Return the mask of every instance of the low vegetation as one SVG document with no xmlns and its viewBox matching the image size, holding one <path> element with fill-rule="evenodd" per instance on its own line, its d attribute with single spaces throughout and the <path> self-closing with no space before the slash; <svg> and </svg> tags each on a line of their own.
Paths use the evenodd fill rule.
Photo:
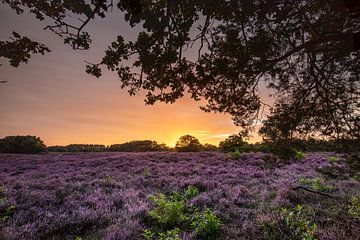
<svg viewBox="0 0 360 240">
<path fill-rule="evenodd" d="M 35 155 L 0 155 L 0 178 L 4 189 L 1 194 L 1 207 L 0 238 L 7 240 L 23 239 L 32 240 L 39 239 L 72 240 L 76 239 L 89 240 L 95 239 L 116 240 L 215 239 L 305 239 L 332 240 L 343 239 L 356 240 L 360 234 L 359 204 L 360 182 L 349 173 L 351 169 L 357 169 L 357 157 L 322 153 L 305 154 L 303 161 L 294 159 L 286 163 L 265 153 L 241 153 L 240 158 L 229 159 L 227 154 L 215 152 L 182 153 L 172 152 L 126 153 L 113 152 L 109 153 L 60 154 L 54 153 Z M 331 178 L 325 173 L 318 169 L 343 168 L 336 178 Z M 328 161 L 329 156 L 336 156 L 339 161 L 335 164 Z"/>
</svg>

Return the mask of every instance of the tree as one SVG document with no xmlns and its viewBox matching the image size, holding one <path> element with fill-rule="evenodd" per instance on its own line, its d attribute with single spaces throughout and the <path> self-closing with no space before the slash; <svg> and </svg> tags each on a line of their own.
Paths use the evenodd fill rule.
<svg viewBox="0 0 360 240">
<path fill-rule="evenodd" d="M 3 153 L 19 153 L 32 154 L 41 153 L 45 151 L 46 147 L 42 140 L 38 137 L 34 136 L 31 136 L 27 135 L 29 136 L 8 136 L 2 139 L 0 139 L 0 152 Z"/>
<path fill-rule="evenodd" d="M 202 151 L 217 151 L 218 149 L 219 148 L 215 145 L 207 143 L 206 143 L 202 145 Z"/>
<path fill-rule="evenodd" d="M 360 73 L 359 60 L 360 38 L 360 3 L 355 0 L 253 0 L 232 0 L 228 1 L 202 0 L 118 0 L 116 6 L 125 13 L 125 18 L 131 27 L 142 24 L 143 28 L 139 33 L 136 42 L 128 41 L 120 35 L 111 43 L 104 56 L 98 63 L 89 63 L 86 68 L 87 72 L 99 78 L 104 68 L 118 73 L 123 88 L 127 88 L 131 96 L 141 90 L 147 91 L 145 102 L 149 105 L 159 101 L 171 103 L 182 97 L 187 91 L 194 100 L 205 99 L 208 103 L 201 108 L 206 111 L 231 113 L 234 123 L 247 129 L 253 125 L 255 119 L 261 118 L 262 113 L 267 104 L 263 99 L 263 85 L 276 95 L 277 106 L 282 106 L 281 102 L 289 100 L 288 109 L 297 114 L 306 109 L 300 122 L 304 124 L 317 123 L 307 129 L 316 131 L 324 135 L 338 136 L 340 132 L 352 137 L 359 136 L 360 110 Z M 47 18 L 54 21 L 46 28 L 64 38 L 64 42 L 71 45 L 74 49 L 89 49 L 91 41 L 90 34 L 83 29 L 94 17 L 105 17 L 107 13 L 114 5 L 114 1 L 99 0 L 85 1 L 49 1 L 1 0 L 20 14 L 27 8 L 40 20 Z M 17 58 L 18 52 L 14 51 L 0 56 L 9 58 L 13 66 L 30 58 L 29 53 Z M 77 26 L 74 21 L 66 22 L 68 15 L 84 17 Z M 33 52 L 42 52 L 47 50 L 40 44 L 31 43 Z M 190 56 L 189 51 L 198 53 L 195 58 Z M 2 42 L 1 46 L 11 46 L 11 43 Z M 274 110 L 270 115 L 274 115 L 282 111 Z"/>
<path fill-rule="evenodd" d="M 198 139 L 190 135 L 184 135 L 183 137 L 182 135 L 176 143 L 175 147 L 176 151 L 183 152 L 194 152 L 199 151 L 202 149 L 202 145 L 200 143 Z"/>
<path fill-rule="evenodd" d="M 235 135 L 232 135 L 227 138 L 219 143 L 219 148 L 222 152 L 226 152 L 243 151 L 247 148 L 248 148 L 249 144 L 246 142 L 244 140 L 243 136 L 239 134 Z"/>
</svg>

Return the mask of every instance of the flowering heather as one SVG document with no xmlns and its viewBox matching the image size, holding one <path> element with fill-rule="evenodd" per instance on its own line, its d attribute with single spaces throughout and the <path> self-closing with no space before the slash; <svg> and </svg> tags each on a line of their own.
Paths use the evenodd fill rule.
<svg viewBox="0 0 360 240">
<path fill-rule="evenodd" d="M 38 155 L 0 154 L 0 182 L 3 187 L 0 205 L 1 211 L 11 206 L 15 206 L 7 218 L 0 222 L 0 239 L 22 239 L 26 240 L 37 239 L 74 239 L 79 236 L 83 239 L 105 239 L 110 240 L 143 239 L 143 231 L 149 227 L 148 212 L 153 208 L 148 196 L 159 193 L 168 194 L 174 191 L 183 191 L 189 186 L 196 187 L 200 192 L 189 201 L 200 210 L 212 209 L 221 220 L 219 239 L 265 239 L 263 228 L 265 222 L 277 222 L 280 208 L 292 208 L 300 204 L 308 212 L 307 219 L 317 225 L 315 235 L 316 239 L 360 239 L 360 222 L 348 213 L 348 200 L 360 192 L 360 182 L 344 173 L 341 178 L 330 178 L 322 173 L 333 168 L 345 170 L 347 166 L 341 155 L 336 156 L 338 161 L 334 163 L 327 160 L 332 154 L 307 154 L 303 160 L 295 160 L 288 164 L 278 163 L 268 155 L 261 153 L 242 154 L 239 159 L 231 159 L 227 155 L 212 152 L 184 153 L 155 152 L 151 153 L 114 153 L 50 154 Z M 301 183 L 300 179 L 321 179 L 321 184 L 332 186 L 331 191 L 323 195 L 311 192 L 303 188 L 295 188 Z M 194 239 L 195 232 L 179 232 L 181 239 Z"/>
</svg>

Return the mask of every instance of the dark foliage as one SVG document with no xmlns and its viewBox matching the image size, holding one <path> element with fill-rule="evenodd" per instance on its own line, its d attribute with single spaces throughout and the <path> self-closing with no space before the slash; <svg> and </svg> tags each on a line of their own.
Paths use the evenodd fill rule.
<svg viewBox="0 0 360 240">
<path fill-rule="evenodd" d="M 225 1 L 199 0 L 185 1 L 181 0 L 165 1 L 108 1 L 104 0 L 92 1 L 24 1 L 2 0 L 20 15 L 27 9 L 40 20 L 50 20 L 50 25 L 46 27 L 60 36 L 75 49 L 89 49 L 91 42 L 90 33 L 84 31 L 86 25 L 96 17 L 104 18 L 115 5 L 123 12 L 125 19 L 131 27 L 142 25 L 135 41 L 128 41 L 121 34 L 111 43 L 104 56 L 98 63 L 88 65 L 85 71 L 99 78 L 103 67 L 117 73 L 123 86 L 132 95 L 141 90 L 146 92 L 146 103 L 153 104 L 158 101 L 173 102 L 180 98 L 188 91 L 194 100 L 203 99 L 208 103 L 201 109 L 208 111 L 231 113 L 236 124 L 245 127 L 252 125 L 255 119 L 260 117 L 266 104 L 262 98 L 262 87 L 267 86 L 276 98 L 276 103 L 270 115 L 270 122 L 277 119 L 285 119 L 290 128 L 281 134 L 287 135 L 290 131 L 299 134 L 317 133 L 334 137 L 359 137 L 359 78 L 360 73 L 359 62 L 359 5 L 356 1 L 334 0 L 327 1 L 317 0 L 301 0 Z M 188 56 L 187 50 L 198 53 L 196 58 Z"/>
<path fill-rule="evenodd" d="M 241 152 L 247 151 L 249 145 L 243 138 L 240 134 L 236 135 L 232 135 L 223 141 L 222 140 L 219 144 L 219 150 L 223 152 L 233 152 L 237 150 L 238 150 Z"/>
<path fill-rule="evenodd" d="M 201 150 L 204 151 L 217 151 L 219 148 L 215 145 L 206 143 L 202 145 Z"/>
<path fill-rule="evenodd" d="M 13 31 L 13 37 L 9 37 L 11 41 L 0 41 L 0 57 L 8 58 L 12 67 L 18 67 L 21 62 L 27 63 L 31 56 L 31 54 L 40 54 L 44 55 L 46 51 L 47 52 L 51 51 L 44 45 L 34 41 L 26 37 L 21 36 L 17 33 Z"/>
<path fill-rule="evenodd" d="M 159 144 L 155 141 L 149 140 L 139 140 L 135 141 L 132 141 L 121 144 L 115 144 L 111 145 L 108 147 L 108 151 L 113 152 L 138 152 L 157 151 L 167 151 L 170 149 L 164 144 Z"/>
<path fill-rule="evenodd" d="M 42 140 L 38 137 L 34 136 L 8 136 L 0 140 L 0 152 L 3 153 L 21 153 L 32 154 L 41 153 L 45 151 L 46 147 Z"/>
<path fill-rule="evenodd" d="M 200 151 L 202 150 L 202 146 L 197 138 L 194 137 L 190 135 L 183 135 L 185 136 L 181 136 L 178 141 L 177 141 L 175 146 L 175 150 L 179 152 L 195 152 Z"/>
<path fill-rule="evenodd" d="M 63 146 L 51 146 L 47 147 L 47 151 L 52 152 L 102 152 L 107 151 L 107 149 L 105 145 L 97 144 L 69 144 L 71 145 Z"/>
</svg>

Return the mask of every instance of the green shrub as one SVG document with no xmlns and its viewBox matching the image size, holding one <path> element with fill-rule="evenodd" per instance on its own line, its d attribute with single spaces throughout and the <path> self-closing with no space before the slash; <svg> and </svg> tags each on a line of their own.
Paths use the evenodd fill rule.
<svg viewBox="0 0 360 240">
<path fill-rule="evenodd" d="M 350 203 L 348 207 L 349 207 L 348 212 L 350 215 L 359 220 L 360 220 L 360 193 L 358 193 L 350 199 Z"/>
<path fill-rule="evenodd" d="M 155 236 L 155 234 L 152 230 L 148 229 L 144 229 L 142 235 L 145 239 L 153 239 Z"/>
<path fill-rule="evenodd" d="M 160 240 L 180 240 L 180 239 L 179 235 L 180 231 L 178 228 L 174 228 L 176 229 L 169 230 L 164 233 L 165 232 L 160 232 L 157 239 Z"/>
<path fill-rule="evenodd" d="M 5 153 L 14 153 L 31 154 L 35 154 L 44 152 L 46 149 L 46 147 L 42 140 L 38 137 L 34 136 L 8 136 L 0 140 L 0 152 Z"/>
<path fill-rule="evenodd" d="M 241 153 L 239 149 L 237 147 L 234 152 L 230 152 L 230 158 L 235 159 L 237 159 L 241 157 Z"/>
<path fill-rule="evenodd" d="M 0 223 L 5 221 L 8 220 L 15 211 L 16 210 L 16 206 L 14 205 L 10 205 L 7 199 L 4 195 L 4 188 L 0 183 Z"/>
<path fill-rule="evenodd" d="M 195 234 L 198 239 L 215 239 L 220 229 L 221 223 L 220 219 L 216 216 L 216 214 L 209 209 L 205 209 L 205 211 L 200 214 L 196 213 L 193 220 L 191 224 L 192 228 L 195 230 Z"/>
<path fill-rule="evenodd" d="M 180 224 L 188 219 L 184 212 L 185 208 L 185 204 L 183 200 L 179 200 L 174 197 L 167 199 L 165 195 L 160 193 L 160 194 L 150 196 L 149 199 L 152 203 L 154 205 L 153 209 L 149 211 L 149 216 L 154 220 L 160 225 L 167 227 L 172 227 Z"/>
<path fill-rule="evenodd" d="M 188 186 L 186 190 L 184 192 L 183 197 L 186 199 L 190 199 L 198 195 L 199 194 L 199 190 L 197 188 L 192 186 Z"/>
<path fill-rule="evenodd" d="M 328 161 L 332 163 L 337 163 L 338 161 L 338 160 L 335 156 L 331 156 L 327 158 Z"/>
<path fill-rule="evenodd" d="M 310 187 L 316 191 L 320 191 L 325 192 L 334 190 L 334 187 L 327 185 L 323 184 L 321 178 L 317 177 L 315 178 L 301 178 L 300 177 L 299 182 L 301 185 L 305 185 Z"/>
<path fill-rule="evenodd" d="M 173 191 L 168 197 L 163 194 L 158 194 L 149 196 L 149 200 L 153 203 L 153 208 L 148 213 L 148 215 L 152 221 L 153 226 L 149 229 L 143 230 L 142 236 L 146 239 L 155 239 L 162 240 L 169 239 L 176 240 L 180 239 L 179 236 L 180 230 L 187 231 L 194 229 L 195 234 L 197 239 L 214 239 L 220 228 L 220 219 L 209 209 L 207 209 L 200 214 L 196 207 L 192 205 L 187 205 L 188 200 L 198 195 L 200 191 L 195 187 L 189 186 L 181 193 Z"/>
<path fill-rule="evenodd" d="M 282 208 L 280 212 L 280 216 L 281 216 L 283 222 L 288 229 L 291 237 L 290 239 L 313 240 L 315 239 L 314 234 L 317 228 L 316 224 L 312 223 L 306 219 L 304 215 L 303 208 L 301 205 L 297 205 L 295 208 L 291 209 Z"/>
<path fill-rule="evenodd" d="M 285 239 L 294 240 L 317 240 L 314 236 L 317 226 L 306 219 L 306 215 L 302 206 L 298 205 L 294 208 L 290 209 L 282 208 L 277 215 L 280 215 L 275 219 L 277 220 L 267 221 L 261 224 L 265 240 L 281 240 Z"/>
<path fill-rule="evenodd" d="M 295 156 L 296 159 L 299 160 L 303 160 L 305 156 L 304 157 L 304 153 L 300 151 L 296 151 Z"/>
</svg>

